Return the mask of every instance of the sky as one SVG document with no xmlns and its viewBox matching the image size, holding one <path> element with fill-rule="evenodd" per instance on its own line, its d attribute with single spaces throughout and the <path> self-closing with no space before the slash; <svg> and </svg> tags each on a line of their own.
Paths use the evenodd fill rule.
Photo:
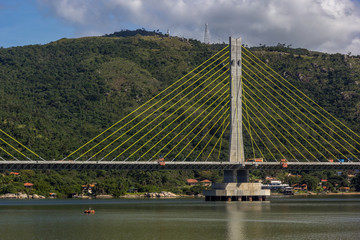
<svg viewBox="0 0 360 240">
<path fill-rule="evenodd" d="M 138 28 L 144 28 L 148 30 L 159 30 L 165 34 L 169 29 L 171 35 L 197 39 L 203 41 L 205 25 L 207 22 L 211 43 L 228 42 L 229 36 L 242 37 L 243 43 L 251 46 L 284 44 L 322 52 L 360 55 L 360 0 L 0 0 L 0 47 L 7 47 L 20 46 L 34 44 L 44 44 L 63 38 L 74 38 L 86 36 L 98 36 L 126 29 L 134 30 Z"/>
</svg>

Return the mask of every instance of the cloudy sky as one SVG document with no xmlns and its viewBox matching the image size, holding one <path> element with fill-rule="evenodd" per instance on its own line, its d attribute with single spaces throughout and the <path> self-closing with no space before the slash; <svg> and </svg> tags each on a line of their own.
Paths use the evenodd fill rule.
<svg viewBox="0 0 360 240">
<path fill-rule="evenodd" d="M 242 37 L 244 43 L 250 46 L 256 46 L 260 44 L 273 45 L 279 43 L 321 51 L 333 53 L 337 52 L 344 53 L 350 52 L 354 55 L 360 55 L 360 0 L 0 0 L 0 46 L 7 47 L 34 44 L 42 44 L 57 40 L 64 37 L 70 38 L 101 35 L 125 29 L 131 29 L 144 28 L 148 30 L 159 30 L 165 33 L 169 29 L 172 35 L 204 40 L 204 25 L 208 22 L 211 42 L 226 42 L 229 36 Z"/>
</svg>

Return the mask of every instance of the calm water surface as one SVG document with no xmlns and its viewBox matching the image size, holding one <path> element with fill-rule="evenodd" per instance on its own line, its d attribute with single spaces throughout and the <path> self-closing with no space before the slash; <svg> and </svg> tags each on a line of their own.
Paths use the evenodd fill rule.
<svg viewBox="0 0 360 240">
<path fill-rule="evenodd" d="M 0 239 L 142 239 L 169 239 L 173 240 L 182 239 L 190 240 L 213 239 L 241 240 L 254 239 L 314 239 L 318 240 L 327 239 L 360 239 L 360 198 L 299 198 L 274 199 L 269 203 L 242 203 L 206 202 L 202 200 L 79 200 L 0 200 Z M 96 215 L 83 215 L 83 210 L 90 207 L 96 210 Z"/>
</svg>

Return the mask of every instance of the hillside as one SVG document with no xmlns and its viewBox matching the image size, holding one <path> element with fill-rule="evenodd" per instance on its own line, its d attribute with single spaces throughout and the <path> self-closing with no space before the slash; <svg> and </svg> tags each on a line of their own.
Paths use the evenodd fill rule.
<svg viewBox="0 0 360 240">
<path fill-rule="evenodd" d="M 63 39 L 42 46 L 38 45 L 4 49 L 0 49 L 0 80 L 1 84 L 0 103 L 0 128 L 11 134 L 35 151 L 40 153 L 46 159 L 63 157 L 135 108 L 143 103 L 156 93 L 211 56 L 218 48 L 214 46 L 205 46 L 196 41 L 182 41 L 181 39 L 158 36 L 145 37 L 138 35 L 133 37 L 98 37 L 75 39 Z"/>
<path fill-rule="evenodd" d="M 124 37 L 120 34 L 112 34 L 102 37 L 90 37 L 75 39 L 63 39 L 44 45 L 38 45 L 0 49 L 0 106 L 0 128 L 7 132 L 46 159 L 61 159 L 136 108 L 224 47 L 226 45 L 206 45 L 197 41 L 165 36 L 161 34 L 144 34 L 150 36 L 135 35 L 126 32 L 128 36 Z M 331 113 L 355 129 L 360 128 L 360 57 L 314 52 L 303 49 L 292 49 L 280 44 L 275 47 L 257 47 L 249 48 L 252 52 Z M 248 149 L 252 146 L 245 140 L 246 148 Z"/>
</svg>

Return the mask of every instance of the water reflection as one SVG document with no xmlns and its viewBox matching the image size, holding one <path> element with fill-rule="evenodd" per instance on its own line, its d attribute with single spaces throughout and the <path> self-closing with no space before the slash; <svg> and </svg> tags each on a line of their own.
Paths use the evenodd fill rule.
<svg viewBox="0 0 360 240">
<path fill-rule="evenodd" d="M 230 240 L 246 239 L 250 239 L 253 234 L 255 230 L 256 234 L 262 236 L 264 231 L 263 224 L 256 223 L 256 217 L 261 216 L 263 211 L 270 211 L 270 202 L 229 202 L 226 204 L 227 222 L 227 239 Z"/>
</svg>

